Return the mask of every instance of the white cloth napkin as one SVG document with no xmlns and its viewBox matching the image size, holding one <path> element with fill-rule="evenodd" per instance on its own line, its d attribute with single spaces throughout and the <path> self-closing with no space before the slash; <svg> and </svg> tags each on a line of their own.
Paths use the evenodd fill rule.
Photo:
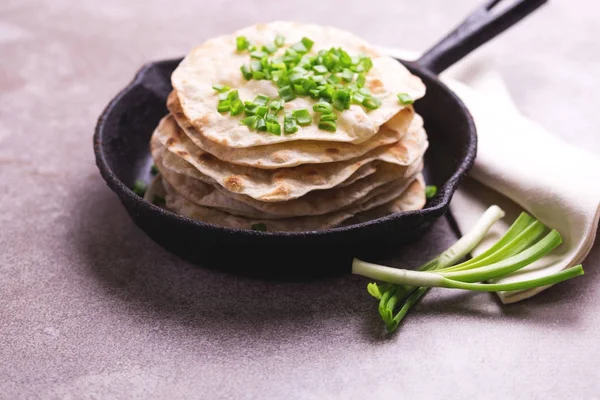
<svg viewBox="0 0 600 400">
<path fill-rule="evenodd" d="M 507 212 L 507 216 L 494 226 L 484 241 L 473 252 L 473 256 L 481 253 L 499 238 L 521 211 L 525 210 L 546 225 L 559 231 L 564 242 L 547 257 L 497 282 L 511 282 L 532 279 L 551 274 L 582 262 L 593 246 L 600 216 L 600 157 L 573 146 L 550 134 L 540 126 L 520 115 L 511 98 L 500 75 L 491 69 L 477 69 L 468 74 L 464 73 L 469 64 L 464 62 L 446 74 L 442 74 L 442 79 L 464 102 L 473 116 L 478 132 L 478 154 L 468 179 L 461 184 L 449 206 L 461 232 L 467 232 L 489 205 L 497 204 Z M 531 297 L 548 287 L 527 290 L 497 293 L 503 303 L 512 303 Z M 394 49 L 382 49 L 389 54 L 398 58 L 415 59 L 415 53 Z M 459 75 L 463 77 L 462 83 L 452 78 Z"/>
</svg>

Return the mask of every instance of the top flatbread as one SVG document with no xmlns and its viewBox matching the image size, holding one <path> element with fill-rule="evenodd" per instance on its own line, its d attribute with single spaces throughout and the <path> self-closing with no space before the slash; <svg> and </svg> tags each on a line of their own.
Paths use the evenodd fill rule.
<svg viewBox="0 0 600 400">
<path fill-rule="evenodd" d="M 301 140 L 361 143 L 375 135 L 381 126 L 404 108 L 398 101 L 397 93 L 406 93 L 414 99 L 421 98 L 425 92 L 425 87 L 420 79 L 412 74 L 394 58 L 379 55 L 372 45 L 349 33 L 335 28 L 289 22 L 274 22 L 266 24 L 255 25 L 230 34 L 210 39 L 191 51 L 172 74 L 172 82 L 185 116 L 195 128 L 201 131 L 206 138 L 221 145 L 236 148 L 241 148 Z M 241 116 L 232 117 L 228 114 L 221 114 L 217 111 L 218 95 L 211 87 L 215 84 L 222 84 L 238 89 L 241 100 L 253 100 L 259 93 L 273 98 L 278 97 L 277 87 L 273 82 L 266 80 L 244 80 L 239 67 L 250 62 L 249 52 L 236 52 L 236 36 L 245 36 L 257 46 L 273 42 L 278 33 L 285 36 L 287 42 L 276 54 L 282 53 L 286 48 L 306 37 L 314 41 L 310 54 L 333 47 L 341 47 L 352 56 L 362 53 L 372 57 L 373 65 L 367 76 L 366 85 L 382 103 L 379 108 L 368 112 L 361 106 L 351 105 L 349 110 L 339 113 L 336 132 L 330 132 L 318 129 L 316 124 L 300 127 L 297 133 L 279 136 L 250 131 L 246 126 L 240 124 Z M 306 108 L 312 113 L 313 98 L 303 96 L 285 103 L 285 111 Z"/>
</svg>

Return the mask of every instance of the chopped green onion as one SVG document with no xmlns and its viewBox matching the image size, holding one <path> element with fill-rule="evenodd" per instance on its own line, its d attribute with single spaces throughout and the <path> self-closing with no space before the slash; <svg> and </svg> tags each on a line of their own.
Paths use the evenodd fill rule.
<svg viewBox="0 0 600 400">
<path fill-rule="evenodd" d="M 143 197 L 147 189 L 147 184 L 140 180 L 136 180 L 134 183 L 133 188 L 133 192 L 138 195 L 138 196 Z"/>
<path fill-rule="evenodd" d="M 249 65 L 243 64 L 240 69 L 242 73 L 242 74 L 246 80 L 249 80 L 253 78 L 253 73 Z"/>
<path fill-rule="evenodd" d="M 291 46 L 290 50 L 291 49 L 297 53 L 303 54 L 308 52 L 309 51 L 306 46 L 302 42 L 298 42 Z"/>
<path fill-rule="evenodd" d="M 348 82 L 352 82 L 352 81 L 354 77 L 354 72 L 347 68 L 345 68 L 342 73 L 341 76 L 344 81 Z"/>
<path fill-rule="evenodd" d="M 256 80 L 260 80 L 264 79 L 266 75 L 265 74 L 264 72 L 256 70 L 253 70 L 252 73 L 252 78 Z"/>
<path fill-rule="evenodd" d="M 275 53 L 277 50 L 278 45 L 277 47 L 274 43 L 268 43 L 262 47 L 262 51 L 266 53 L 271 54 Z"/>
<path fill-rule="evenodd" d="M 352 102 L 355 104 L 362 104 L 365 99 L 365 96 L 362 94 L 358 92 L 354 92 L 353 94 L 352 92 Z"/>
<path fill-rule="evenodd" d="M 306 109 L 299 109 L 293 111 L 293 115 L 299 125 L 304 126 L 308 125 L 312 123 L 312 118 L 308 110 Z"/>
<path fill-rule="evenodd" d="M 230 87 L 225 85 L 220 84 L 216 84 L 211 87 L 216 91 L 220 93 L 225 92 L 230 90 Z"/>
<path fill-rule="evenodd" d="M 259 106 L 256 111 L 256 115 L 264 118 L 267 113 L 268 109 L 268 107 L 266 106 Z"/>
<path fill-rule="evenodd" d="M 157 175 L 158 173 L 159 172 L 157 167 L 155 166 L 157 165 L 152 164 L 151 169 L 151 174 L 153 175 Z"/>
<path fill-rule="evenodd" d="M 315 65 L 314 67 L 313 65 L 313 70 L 314 70 L 316 74 L 325 74 L 329 72 L 327 68 L 323 65 Z"/>
<path fill-rule="evenodd" d="M 367 97 L 362 103 L 362 105 L 366 108 L 370 110 L 379 108 L 380 104 L 381 106 L 381 101 L 374 97 Z"/>
<path fill-rule="evenodd" d="M 337 128 L 335 121 L 325 121 L 322 119 L 321 119 L 318 124 L 318 128 L 324 130 L 335 132 Z"/>
<path fill-rule="evenodd" d="M 298 131 L 298 126 L 297 128 L 296 122 L 292 114 L 291 113 L 287 113 L 284 118 L 284 132 L 285 134 L 289 134 L 294 133 Z"/>
<path fill-rule="evenodd" d="M 336 121 L 338 118 L 336 114 L 332 112 L 330 113 L 325 113 L 321 115 L 320 121 Z"/>
<path fill-rule="evenodd" d="M 253 126 L 253 128 L 257 130 L 258 131 L 266 131 L 266 123 L 264 119 L 259 117 L 258 116 Z"/>
<path fill-rule="evenodd" d="M 282 99 L 286 102 L 293 100 L 297 97 L 296 96 L 291 86 L 284 86 L 279 89 L 279 94 Z"/>
<path fill-rule="evenodd" d="M 307 50 L 308 51 L 310 51 L 314 43 L 312 40 L 306 37 L 303 37 L 301 40 L 301 42 Z"/>
<path fill-rule="evenodd" d="M 240 114 L 244 111 L 244 103 L 240 100 L 238 99 L 231 102 L 230 107 L 230 112 L 232 116 L 236 116 Z"/>
<path fill-rule="evenodd" d="M 267 227 L 266 224 L 262 223 L 251 224 L 251 229 L 255 231 L 261 231 L 265 232 L 267 231 Z"/>
<path fill-rule="evenodd" d="M 267 53 L 263 51 L 258 51 L 258 50 L 250 53 L 251 58 L 255 59 L 259 59 L 259 60 L 263 58 L 264 57 L 268 56 L 268 53 Z"/>
<path fill-rule="evenodd" d="M 365 75 L 362 73 L 360 74 L 358 74 L 358 76 L 356 80 L 356 85 L 360 88 L 361 88 L 365 85 L 366 79 Z"/>
<path fill-rule="evenodd" d="M 281 35 L 277 35 L 274 42 L 277 47 L 282 47 L 284 45 L 285 41 L 285 37 Z"/>
<path fill-rule="evenodd" d="M 414 103 L 414 101 L 411 96 L 407 93 L 399 93 L 397 96 L 399 100 L 399 103 L 403 105 L 409 105 Z"/>
<path fill-rule="evenodd" d="M 282 101 L 278 100 L 272 100 L 269 104 L 269 112 L 270 112 L 275 115 L 283 108 L 283 104 Z"/>
<path fill-rule="evenodd" d="M 345 89 L 339 89 L 334 92 L 334 94 L 333 99 L 334 103 L 339 102 L 342 106 L 343 108 L 339 111 L 343 111 L 344 109 L 348 109 L 351 101 L 351 94 L 349 90 Z"/>
<path fill-rule="evenodd" d="M 256 120 L 259 118 L 255 116 L 250 116 L 245 118 L 244 118 L 239 122 L 242 124 L 248 127 L 253 129 L 256 123 Z"/>
<path fill-rule="evenodd" d="M 224 92 L 220 93 L 219 93 L 218 97 L 220 101 L 224 100 L 228 100 L 228 93 Z"/>
<path fill-rule="evenodd" d="M 437 186 L 431 185 L 427 185 L 426 187 L 425 194 L 427 199 L 431 199 L 432 198 L 437 194 L 438 190 Z"/>
<path fill-rule="evenodd" d="M 281 135 L 281 127 L 279 123 L 277 122 L 273 122 L 267 121 L 266 124 L 266 129 L 269 133 L 277 135 Z"/>
<path fill-rule="evenodd" d="M 332 111 L 332 105 L 326 102 L 322 101 L 321 102 L 315 103 L 313 106 L 313 110 L 320 113 L 331 113 Z"/>
<path fill-rule="evenodd" d="M 236 43 L 237 51 L 242 51 L 248 49 L 250 43 L 247 39 L 247 38 L 243 36 L 240 36 L 236 38 Z"/>
<path fill-rule="evenodd" d="M 250 101 L 246 101 L 244 104 L 244 111 L 246 116 L 254 116 L 256 113 L 258 109 L 259 105 L 256 104 Z"/>
<path fill-rule="evenodd" d="M 256 104 L 263 106 L 267 105 L 269 103 L 270 99 L 269 97 L 261 94 L 260 94 L 256 96 L 253 102 Z"/>
<path fill-rule="evenodd" d="M 227 96 L 227 100 L 228 100 L 231 102 L 238 100 L 239 100 L 239 95 L 238 90 L 232 90 L 228 92 Z"/>
<path fill-rule="evenodd" d="M 218 104 L 217 110 L 222 113 L 230 111 L 230 101 L 228 100 L 221 100 Z"/>
</svg>

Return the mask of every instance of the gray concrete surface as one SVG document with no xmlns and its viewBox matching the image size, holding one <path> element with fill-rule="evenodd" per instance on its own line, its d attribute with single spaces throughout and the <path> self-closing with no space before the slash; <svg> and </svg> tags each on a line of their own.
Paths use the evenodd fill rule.
<svg viewBox="0 0 600 400">
<path fill-rule="evenodd" d="M 287 1 L 283 2 L 181 1 L 1 0 L 0 15 L 0 399 L 352 399 L 431 398 L 588 399 L 600 397 L 598 362 L 600 355 L 600 246 L 596 245 L 585 263 L 587 276 L 556 287 L 528 301 L 504 307 L 491 295 L 434 290 L 412 313 L 397 335 L 386 339 L 362 279 L 347 277 L 318 282 L 285 284 L 245 279 L 191 266 L 158 247 L 131 223 L 116 198 L 105 186 L 94 165 L 91 138 L 96 119 L 107 101 L 130 80 L 139 66 L 149 60 L 179 56 L 205 38 L 256 22 L 282 18 L 335 24 L 382 45 L 424 49 L 458 22 L 479 1 Z M 501 71 L 522 112 L 572 142 L 599 154 L 600 30 L 600 9 L 594 1 L 553 1 L 543 10 L 477 52 Z M 414 265 L 455 239 L 444 219 L 416 246 L 398 249 L 396 264 Z"/>
</svg>

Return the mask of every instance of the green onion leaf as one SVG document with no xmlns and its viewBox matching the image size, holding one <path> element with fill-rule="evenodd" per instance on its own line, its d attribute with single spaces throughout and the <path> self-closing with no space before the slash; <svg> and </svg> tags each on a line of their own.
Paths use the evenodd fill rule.
<svg viewBox="0 0 600 400">
<path fill-rule="evenodd" d="M 298 131 L 298 126 L 297 128 L 296 122 L 292 114 L 287 112 L 284 118 L 284 133 L 286 134 L 290 134 L 294 133 Z"/>
<path fill-rule="evenodd" d="M 279 123 L 280 122 L 275 122 L 267 121 L 266 124 L 266 128 L 267 132 L 268 132 L 275 135 L 281 135 L 281 127 Z"/>
<path fill-rule="evenodd" d="M 437 194 L 438 190 L 437 186 L 431 185 L 427 185 L 426 188 L 425 194 L 427 199 L 431 199 L 432 198 Z"/>
<path fill-rule="evenodd" d="M 278 45 L 277 47 L 274 43 L 269 43 L 263 46 L 262 47 L 262 51 L 266 53 L 271 54 L 275 53 L 277 50 Z"/>
<path fill-rule="evenodd" d="M 325 74 L 329 72 L 327 68 L 323 65 L 315 65 L 313 68 L 316 74 Z"/>
<path fill-rule="evenodd" d="M 297 97 L 296 96 L 291 86 L 284 86 L 279 89 L 279 94 L 282 99 L 286 102 L 293 100 Z"/>
<path fill-rule="evenodd" d="M 261 231 L 265 232 L 267 231 L 267 227 L 266 224 L 262 223 L 251 224 L 251 229 L 255 231 Z"/>
<path fill-rule="evenodd" d="M 306 109 L 299 109 L 293 111 L 293 115 L 299 125 L 304 126 L 308 125 L 312 123 L 312 118 L 308 110 Z"/>
<path fill-rule="evenodd" d="M 298 42 L 291 46 L 291 49 L 297 53 L 304 54 L 308 52 L 309 51 L 306 46 L 302 42 Z"/>
<path fill-rule="evenodd" d="M 303 37 L 301 40 L 301 42 L 307 50 L 308 51 L 310 51 L 314 43 L 312 40 L 306 37 Z"/>
<path fill-rule="evenodd" d="M 252 73 L 252 78 L 256 80 L 261 80 L 265 78 L 265 73 L 261 71 L 253 70 Z"/>
<path fill-rule="evenodd" d="M 345 68 L 342 73 L 341 76 L 344 81 L 348 82 L 352 82 L 352 81 L 354 78 L 354 72 L 347 68 Z"/>
<path fill-rule="evenodd" d="M 230 90 L 230 87 L 225 85 L 220 84 L 216 84 L 211 87 L 216 91 L 220 93 L 225 92 Z"/>
<path fill-rule="evenodd" d="M 358 92 L 354 92 L 353 94 L 352 92 L 352 102 L 355 104 L 362 104 L 366 97 Z"/>
<path fill-rule="evenodd" d="M 217 110 L 222 113 L 230 111 L 230 101 L 228 100 L 221 100 L 218 104 Z"/>
<path fill-rule="evenodd" d="M 256 126 L 256 120 L 259 118 L 255 116 L 250 116 L 245 118 L 244 118 L 239 122 L 242 124 L 252 129 L 254 129 L 255 124 Z"/>
<path fill-rule="evenodd" d="M 328 131 L 335 132 L 337 128 L 335 121 L 325 121 L 322 119 L 321 119 L 318 124 L 318 128 L 324 130 Z"/>
<path fill-rule="evenodd" d="M 411 96 L 407 93 L 399 93 L 397 96 L 399 100 L 399 103 L 403 105 L 409 105 L 414 103 L 414 101 Z"/>
<path fill-rule="evenodd" d="M 251 58 L 255 59 L 259 59 L 259 60 L 268 55 L 266 52 L 262 51 L 254 51 L 250 53 Z"/>
<path fill-rule="evenodd" d="M 268 109 L 268 107 L 266 106 L 259 106 L 256 111 L 256 115 L 260 117 L 264 118 L 267 113 Z"/>
<path fill-rule="evenodd" d="M 242 51 L 248 49 L 250 43 L 247 39 L 247 38 L 243 36 L 240 36 L 236 38 L 236 45 L 237 51 Z"/>
<path fill-rule="evenodd" d="M 366 108 L 370 110 L 379 108 L 381 104 L 381 101 L 374 97 L 367 97 L 362 103 L 362 105 Z"/>
<path fill-rule="evenodd" d="M 242 65 L 240 69 L 242 73 L 242 74 L 246 80 L 249 80 L 253 78 L 253 74 L 251 68 L 250 70 L 250 66 L 245 64 L 246 65 Z"/>
<path fill-rule="evenodd" d="M 134 183 L 133 188 L 134 189 L 132 189 L 134 193 L 141 197 L 143 197 L 147 189 L 147 185 L 142 181 L 140 180 L 136 180 Z"/>
<path fill-rule="evenodd" d="M 240 114 L 244 111 L 244 103 L 240 100 L 238 99 L 231 102 L 230 107 L 230 112 L 232 116 L 236 116 Z"/>
<path fill-rule="evenodd" d="M 332 112 L 330 113 L 326 113 L 321 115 L 320 121 L 336 121 L 338 118 L 336 114 Z"/>
<path fill-rule="evenodd" d="M 360 88 L 361 88 L 365 85 L 366 79 L 365 75 L 362 73 L 360 74 L 358 74 L 358 76 L 356 80 L 356 85 Z"/>
<path fill-rule="evenodd" d="M 227 96 L 227 100 L 231 101 L 229 102 L 235 102 L 233 101 L 239 100 L 239 95 L 238 90 L 232 90 L 228 92 Z"/>
<path fill-rule="evenodd" d="M 269 112 L 275 115 L 283 108 L 283 102 L 279 100 L 272 100 L 269 104 Z"/>
<path fill-rule="evenodd" d="M 320 113 L 331 113 L 333 110 L 331 104 L 321 101 L 322 102 L 315 103 L 313 106 L 313 110 Z"/>
<path fill-rule="evenodd" d="M 285 37 L 281 35 L 278 34 L 276 37 L 274 42 L 277 47 L 282 47 L 284 45 L 285 41 Z"/>
<path fill-rule="evenodd" d="M 260 94 L 256 96 L 253 102 L 255 104 L 257 104 L 263 106 L 267 105 L 269 103 L 270 99 L 269 97 L 261 94 Z"/>
</svg>

